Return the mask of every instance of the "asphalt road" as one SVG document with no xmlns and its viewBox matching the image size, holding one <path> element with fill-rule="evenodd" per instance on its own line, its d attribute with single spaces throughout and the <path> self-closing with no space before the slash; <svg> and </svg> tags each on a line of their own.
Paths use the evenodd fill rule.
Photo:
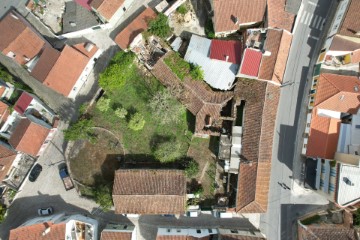
<svg viewBox="0 0 360 240">
<path fill-rule="evenodd" d="M 268 212 L 261 217 L 260 228 L 266 235 L 269 240 L 285 239 L 283 240 L 295 239 L 296 231 L 296 220 L 299 216 L 319 208 L 325 208 L 328 201 L 319 195 L 311 191 L 301 187 L 302 180 L 303 158 L 301 157 L 302 135 L 305 126 L 306 116 L 307 94 L 310 86 L 307 81 L 311 82 L 311 74 L 321 47 L 323 35 L 331 22 L 326 20 L 332 6 L 332 0 L 303 0 L 302 5 L 300 8 L 293 33 L 293 38 L 281 92 L 276 125 L 276 133 L 274 140 Z M 282 188 L 278 183 L 284 183 L 291 188 L 290 190 Z"/>
</svg>

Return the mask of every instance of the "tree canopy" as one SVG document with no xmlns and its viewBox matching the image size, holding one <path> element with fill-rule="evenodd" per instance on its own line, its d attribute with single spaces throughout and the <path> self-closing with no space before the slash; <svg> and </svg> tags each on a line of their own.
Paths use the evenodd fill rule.
<svg viewBox="0 0 360 240">
<path fill-rule="evenodd" d="M 162 38 L 165 38 L 169 36 L 171 32 L 171 30 L 168 24 L 168 17 L 162 13 L 160 13 L 157 17 L 149 22 L 149 26 L 148 31 L 149 32 L 153 34 Z"/>
<path fill-rule="evenodd" d="M 110 108 L 111 99 L 102 97 L 102 98 L 99 99 L 96 105 L 96 108 L 100 110 L 99 111 L 103 112 L 107 112 Z"/>
<path fill-rule="evenodd" d="M 154 153 L 154 155 L 160 162 L 165 163 L 169 162 L 173 162 L 182 157 L 181 144 L 173 140 L 174 141 L 169 141 L 161 143 L 158 144 Z"/>
<path fill-rule="evenodd" d="M 133 130 L 135 131 L 139 131 L 139 130 L 143 129 L 144 125 L 145 125 L 145 121 L 143 115 L 142 115 L 139 113 L 135 113 L 131 118 L 128 124 L 128 127 Z"/>
<path fill-rule="evenodd" d="M 77 122 L 72 124 L 68 129 L 64 130 L 64 136 L 65 140 L 72 141 L 83 139 L 93 140 L 94 136 L 94 132 L 93 129 L 94 125 L 92 120 L 84 119 L 82 119 Z"/>
<path fill-rule="evenodd" d="M 112 197 L 112 193 L 110 188 L 108 185 L 104 184 L 102 184 L 93 189 L 94 199 L 95 197 L 95 202 L 100 205 L 100 206 L 104 211 L 108 211 L 113 205 Z"/>
</svg>

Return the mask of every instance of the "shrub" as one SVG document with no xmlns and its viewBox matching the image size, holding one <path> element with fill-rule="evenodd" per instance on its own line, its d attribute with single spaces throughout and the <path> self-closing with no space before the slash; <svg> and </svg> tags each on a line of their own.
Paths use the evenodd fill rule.
<svg viewBox="0 0 360 240">
<path fill-rule="evenodd" d="M 186 163 L 185 172 L 186 177 L 188 178 L 192 178 L 196 176 L 198 174 L 199 170 L 199 164 L 193 159 L 192 159 Z"/>
<path fill-rule="evenodd" d="M 207 37 L 208 38 L 213 39 L 211 38 L 215 38 L 215 31 L 214 33 L 213 23 L 211 19 L 208 19 L 205 25 L 205 33 Z"/>
<path fill-rule="evenodd" d="M 360 226 L 360 208 L 358 208 L 353 216 L 353 222 L 354 226 Z"/>
<path fill-rule="evenodd" d="M 156 149 L 154 153 L 155 157 L 161 162 L 164 163 L 173 162 L 178 159 L 182 156 L 181 148 L 181 144 L 174 141 L 167 141 L 169 142 L 165 142 L 158 144 Z"/>
<path fill-rule="evenodd" d="M 94 197 L 96 203 L 100 205 L 100 206 L 104 211 L 108 211 L 113 206 L 112 197 L 112 192 L 109 186 L 102 184 L 93 189 L 93 193 Z"/>
<path fill-rule="evenodd" d="M 135 131 L 139 131 L 139 130 L 143 129 L 144 125 L 145 125 L 145 121 L 143 116 L 139 113 L 135 113 L 130 120 L 128 126 L 129 128 Z"/>
<path fill-rule="evenodd" d="M 0 79 L 5 80 L 3 81 L 8 82 L 14 84 L 14 81 L 12 76 L 4 67 L 0 65 Z"/>
<path fill-rule="evenodd" d="M 0 205 L 0 223 L 2 223 L 5 219 L 6 210 L 7 210 L 5 206 L 1 204 Z"/>
<path fill-rule="evenodd" d="M 201 66 L 193 64 L 190 64 L 190 73 L 191 77 L 195 80 L 203 80 L 204 78 L 204 72 L 201 67 Z"/>
<path fill-rule="evenodd" d="M 65 140 L 72 141 L 78 140 L 81 139 L 87 139 L 91 141 L 95 140 L 95 135 L 93 129 L 94 125 L 92 121 L 93 120 L 83 119 L 77 122 L 72 124 L 68 129 L 64 130 L 64 136 Z"/>
<path fill-rule="evenodd" d="M 190 64 L 180 57 L 180 55 L 176 53 L 177 54 L 172 54 L 165 58 L 164 61 L 169 68 L 178 76 L 180 80 L 183 80 L 189 73 L 191 66 L 190 68 Z"/>
<path fill-rule="evenodd" d="M 189 11 L 187 6 L 185 5 L 187 4 L 183 4 L 179 6 L 176 11 L 181 14 L 184 15 Z"/>
<path fill-rule="evenodd" d="M 149 22 L 149 26 L 148 31 L 153 34 L 162 38 L 165 38 L 169 36 L 171 32 L 171 30 L 168 24 L 168 18 L 162 13 L 160 13 L 157 17 Z"/>
<path fill-rule="evenodd" d="M 96 105 L 96 107 L 99 111 L 103 112 L 107 112 L 110 108 L 110 104 L 111 100 L 107 98 L 102 97 L 102 98 L 99 99 Z"/>
<path fill-rule="evenodd" d="M 117 108 L 115 111 L 115 115 L 120 118 L 123 119 L 125 118 L 128 113 L 128 111 L 124 108 Z"/>
</svg>

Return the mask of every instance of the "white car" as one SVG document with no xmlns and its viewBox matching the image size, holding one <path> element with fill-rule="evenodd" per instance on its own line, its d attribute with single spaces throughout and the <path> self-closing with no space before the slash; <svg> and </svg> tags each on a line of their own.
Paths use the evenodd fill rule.
<svg viewBox="0 0 360 240">
<path fill-rule="evenodd" d="M 42 208 L 38 209 L 38 215 L 40 216 L 44 216 L 51 215 L 53 213 L 53 209 L 52 207 L 48 207 L 46 208 Z"/>
</svg>

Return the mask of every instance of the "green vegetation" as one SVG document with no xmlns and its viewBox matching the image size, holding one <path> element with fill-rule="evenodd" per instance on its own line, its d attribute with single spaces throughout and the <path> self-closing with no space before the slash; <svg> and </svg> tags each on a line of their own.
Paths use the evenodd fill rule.
<svg viewBox="0 0 360 240">
<path fill-rule="evenodd" d="M 12 75 L 2 66 L 0 64 L 0 79 L 1 79 L 6 82 L 8 82 L 13 84 L 14 82 Z"/>
<path fill-rule="evenodd" d="M 127 53 L 120 51 L 114 56 L 109 65 L 104 72 L 100 74 L 99 80 L 99 84 L 103 89 L 107 91 L 111 91 L 116 90 L 121 88 L 125 85 L 126 81 L 131 80 L 137 77 L 136 70 L 136 66 L 134 62 L 135 56 L 132 52 Z"/>
<path fill-rule="evenodd" d="M 84 103 L 80 105 L 79 110 L 79 114 L 82 115 L 86 113 L 88 107 L 88 103 Z"/>
<path fill-rule="evenodd" d="M 115 115 L 120 118 L 123 119 L 127 116 L 128 112 L 125 108 L 117 108 L 115 111 Z"/>
<path fill-rule="evenodd" d="M 135 113 L 131 118 L 128 125 L 129 128 L 135 131 L 139 131 L 139 130 L 143 129 L 146 121 L 144 120 L 144 116 L 139 113 Z"/>
<path fill-rule="evenodd" d="M 353 216 L 353 222 L 354 226 L 360 226 L 360 208 L 358 208 Z"/>
<path fill-rule="evenodd" d="M 185 107 L 175 99 L 167 89 L 162 90 L 164 91 L 159 91 L 156 93 L 154 95 L 151 99 L 149 103 L 149 106 L 152 111 L 154 115 L 160 122 L 162 124 L 179 123 L 177 122 L 181 121 L 181 117 L 185 112 Z"/>
<path fill-rule="evenodd" d="M 319 215 L 315 215 L 313 216 L 312 216 L 303 220 L 301 220 L 301 223 L 304 225 L 309 225 L 315 223 L 319 221 L 321 217 Z"/>
<path fill-rule="evenodd" d="M 179 14 L 185 15 L 189 10 L 187 5 L 186 4 L 185 2 L 184 4 L 180 5 L 176 10 L 176 12 L 181 13 Z"/>
<path fill-rule="evenodd" d="M 93 194 L 95 202 L 99 204 L 102 209 L 102 210 L 107 211 L 113 206 L 112 197 L 112 193 L 111 189 L 108 185 L 104 184 L 100 185 L 95 188 L 93 188 Z"/>
<path fill-rule="evenodd" d="M 1 204 L 0 205 L 0 223 L 1 223 L 5 220 L 5 216 L 6 212 L 7 211 L 6 206 L 5 206 Z"/>
<path fill-rule="evenodd" d="M 332 160 L 334 161 L 330 161 L 330 165 L 332 168 L 336 167 L 336 160 Z"/>
<path fill-rule="evenodd" d="M 173 139 L 172 141 L 168 141 L 158 144 L 154 153 L 156 159 L 163 163 L 173 162 L 181 158 L 184 154 L 182 151 L 182 149 L 181 144 L 176 142 Z"/>
<path fill-rule="evenodd" d="M 189 159 L 191 160 L 187 162 L 185 166 L 185 174 L 187 178 L 192 178 L 196 176 L 198 174 L 199 170 L 199 164 L 193 159 Z M 203 192 L 203 189 L 202 190 Z"/>
<path fill-rule="evenodd" d="M 94 124 L 92 120 L 86 119 L 80 119 L 80 120 L 72 124 L 68 129 L 64 130 L 64 136 L 65 140 L 69 141 L 73 141 L 82 139 L 86 139 L 92 141 L 96 139 L 93 128 Z"/>
<path fill-rule="evenodd" d="M 205 28 L 205 33 L 207 37 L 208 38 L 212 39 L 215 38 L 215 34 L 213 26 L 213 23 L 211 19 L 209 19 L 206 21 Z"/>
<path fill-rule="evenodd" d="M 99 111 L 103 112 L 107 112 L 110 108 L 110 104 L 111 100 L 106 98 L 100 98 L 97 103 L 96 106 L 98 110 L 99 108 Z"/>
<path fill-rule="evenodd" d="M 149 24 L 148 32 L 157 36 L 162 37 L 160 38 L 165 38 L 169 36 L 171 32 L 171 30 L 168 24 L 168 17 L 167 17 L 162 13 L 160 13 L 155 19 L 150 21 Z"/>
<path fill-rule="evenodd" d="M 190 75 L 194 80 L 202 80 L 204 79 L 204 75 L 203 71 L 200 66 L 188 63 L 182 58 L 181 58 L 179 54 L 174 53 L 165 58 L 164 61 L 173 72 L 183 81 L 185 77 Z"/>
</svg>

